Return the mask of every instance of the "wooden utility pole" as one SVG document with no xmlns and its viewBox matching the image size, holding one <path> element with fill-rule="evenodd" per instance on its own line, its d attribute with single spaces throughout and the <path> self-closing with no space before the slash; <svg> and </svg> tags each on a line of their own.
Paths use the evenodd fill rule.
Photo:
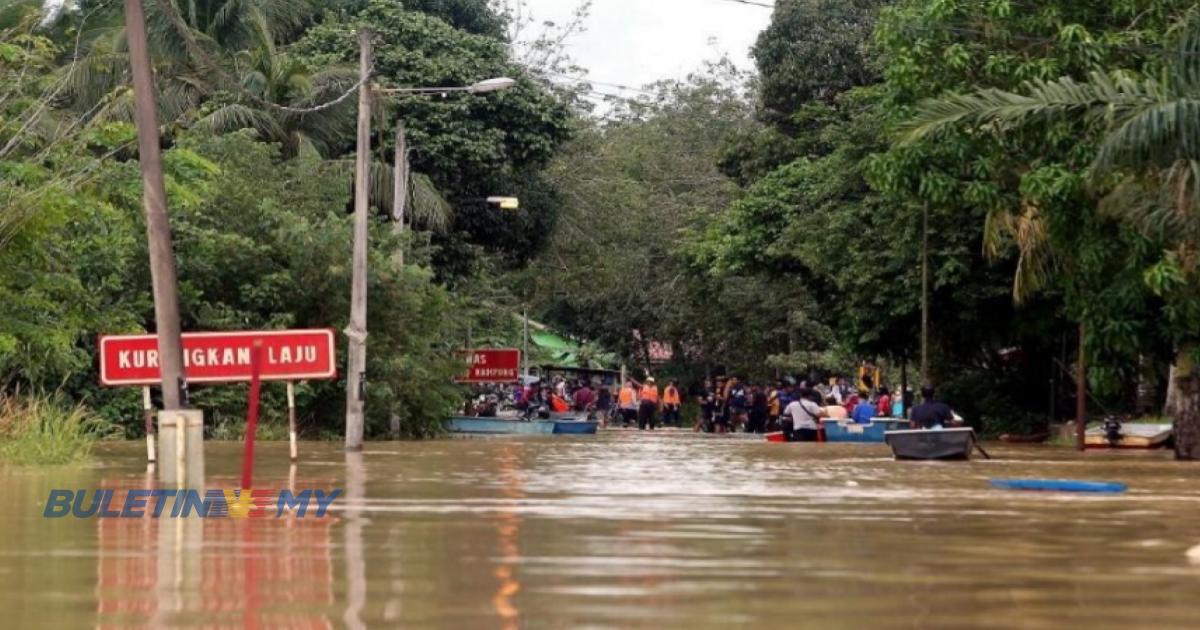
<svg viewBox="0 0 1200 630">
<path fill-rule="evenodd" d="M 141 0 L 125 0 L 125 20 L 135 104 L 135 122 L 138 136 L 139 158 L 143 188 L 143 205 L 146 223 L 158 345 L 158 357 L 162 381 L 163 409 L 168 411 L 179 410 L 183 404 L 184 371 L 177 292 L 177 282 L 163 177 L 153 79 L 148 48 L 144 13 Z"/>
<path fill-rule="evenodd" d="M 528 380 L 529 372 L 528 358 L 529 352 L 528 347 L 529 337 L 527 309 L 523 309 L 522 316 L 523 321 L 522 354 L 522 368 L 523 376 Z M 523 382 L 522 385 L 527 384 Z"/>
<path fill-rule="evenodd" d="M 923 214 L 923 222 L 921 255 L 922 283 L 921 308 L 921 366 L 920 364 L 922 386 L 929 385 L 928 329 L 929 319 L 930 297 L 929 258 L 929 214 L 928 205 L 925 204 Z"/>
<path fill-rule="evenodd" d="M 345 332 L 348 338 L 348 364 L 347 371 L 345 448 L 349 451 L 362 450 L 366 388 L 367 286 L 368 260 L 368 235 L 371 91 L 369 77 L 372 63 L 371 32 L 362 27 L 359 32 L 360 58 L 360 81 L 358 109 L 355 182 L 354 233 L 352 268 L 352 288 L 350 320 Z"/>
<path fill-rule="evenodd" d="M 1081 451 L 1085 449 L 1086 419 L 1086 401 L 1087 391 L 1085 357 L 1085 328 L 1081 323 L 1078 329 L 1079 343 L 1077 363 L 1076 390 L 1076 428 L 1077 448 Z"/>
<path fill-rule="evenodd" d="M 395 147 L 393 193 L 393 230 L 398 236 L 402 236 L 404 231 L 404 217 L 407 198 L 409 170 L 407 156 L 407 147 L 405 129 L 402 122 L 397 122 L 396 130 Z M 397 259 L 401 268 L 404 264 L 404 246 L 401 240 L 397 254 Z"/>
</svg>

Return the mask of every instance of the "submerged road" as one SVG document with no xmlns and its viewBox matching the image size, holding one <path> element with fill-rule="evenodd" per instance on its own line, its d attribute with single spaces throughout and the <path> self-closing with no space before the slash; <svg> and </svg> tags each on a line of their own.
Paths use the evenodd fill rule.
<svg viewBox="0 0 1200 630">
<path fill-rule="evenodd" d="M 140 443 L 105 445 L 87 467 L 62 469 L 0 468 L 5 508 L 0 514 L 0 594 L 8 627 L 151 626 L 371 627 L 430 626 L 474 628 L 561 627 L 936 627 L 1196 627 L 1200 571 L 1185 555 L 1200 539 L 1200 485 L 1195 467 L 1173 462 L 1168 453 L 1081 453 L 1053 448 L 988 446 L 995 460 L 964 463 L 894 463 L 883 445 L 781 444 L 678 432 L 608 431 L 596 436 L 369 443 L 362 454 L 344 454 L 335 443 L 302 443 L 299 465 L 289 467 L 286 443 L 259 443 L 256 488 L 343 488 L 327 518 L 207 519 L 46 519 L 41 515 L 50 488 L 141 488 L 148 484 Z M 1071 478 L 1127 482 L 1131 489 L 1121 496 L 1006 492 L 988 486 L 991 477 Z M 240 444 L 208 443 L 208 489 L 237 487 Z"/>
</svg>

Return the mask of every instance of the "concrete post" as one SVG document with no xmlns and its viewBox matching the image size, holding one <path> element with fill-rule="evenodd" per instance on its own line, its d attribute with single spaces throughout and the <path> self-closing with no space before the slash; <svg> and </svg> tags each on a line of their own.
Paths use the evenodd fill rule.
<svg viewBox="0 0 1200 630">
<path fill-rule="evenodd" d="M 203 412 L 199 410 L 163 410 L 158 413 L 159 437 L 158 449 L 163 459 L 160 469 L 160 479 L 166 484 L 181 488 L 188 487 L 198 488 L 202 486 L 205 472 L 203 444 Z"/>
</svg>

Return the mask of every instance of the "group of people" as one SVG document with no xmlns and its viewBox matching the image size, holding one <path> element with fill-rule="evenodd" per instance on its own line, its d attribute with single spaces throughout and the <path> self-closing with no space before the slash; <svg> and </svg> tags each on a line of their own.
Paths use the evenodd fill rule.
<svg viewBox="0 0 1200 630">
<path fill-rule="evenodd" d="M 781 431 L 789 441 L 814 441 L 818 440 L 821 418 L 848 419 L 864 424 L 881 417 L 904 417 L 906 403 L 911 402 L 911 391 L 906 395 L 894 395 L 885 385 L 872 389 L 860 382 L 858 387 L 852 387 L 843 379 L 834 379 L 828 383 L 789 382 L 779 381 L 773 385 L 745 384 L 737 375 L 705 382 L 703 390 L 698 396 L 700 414 L 693 429 L 719 433 L 738 431 L 757 433 Z M 931 390 L 926 400 L 933 400 Z"/>
<path fill-rule="evenodd" d="M 620 387 L 615 396 L 607 384 L 594 384 L 584 379 L 569 381 L 561 377 L 556 377 L 550 382 L 532 383 L 522 387 L 518 387 L 513 396 L 516 409 L 524 411 L 542 410 L 562 413 L 573 411 L 593 414 L 606 424 L 610 418 L 615 418 L 625 426 L 631 426 L 636 423 L 641 429 L 655 429 L 661 416 L 662 423 L 679 424 L 683 399 L 677 382 L 671 379 L 661 391 L 653 377 L 647 377 L 643 383 L 630 378 Z"/>
<path fill-rule="evenodd" d="M 740 431 L 755 433 L 781 431 L 789 441 L 815 441 L 819 439 L 820 423 L 823 417 L 869 424 L 874 418 L 902 418 L 913 400 L 912 391 L 893 394 L 887 386 L 870 387 L 871 377 L 861 378 L 853 386 L 845 379 L 833 379 L 827 382 L 779 381 L 772 385 L 746 384 L 737 375 L 705 381 L 702 387 L 692 392 L 700 409 L 692 430 L 719 433 Z M 661 390 L 653 376 L 640 381 L 629 377 L 614 394 L 610 385 L 556 377 L 552 380 L 518 386 L 513 393 L 514 406 L 528 415 L 572 412 L 589 413 L 605 424 L 618 423 L 625 427 L 653 430 L 660 425 L 680 426 L 683 397 L 677 381 L 671 379 Z M 949 406 L 937 401 L 931 386 L 922 390 L 923 403 L 912 408 L 910 415 L 914 427 L 948 426 L 956 420 Z"/>
</svg>

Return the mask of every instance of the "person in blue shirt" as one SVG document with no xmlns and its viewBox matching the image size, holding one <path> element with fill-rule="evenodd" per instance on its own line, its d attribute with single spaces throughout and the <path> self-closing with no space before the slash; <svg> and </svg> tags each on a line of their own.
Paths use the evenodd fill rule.
<svg viewBox="0 0 1200 630">
<path fill-rule="evenodd" d="M 851 417 L 856 423 L 863 424 L 869 424 L 876 415 L 876 408 L 865 395 L 856 406 L 852 409 Z"/>
</svg>

